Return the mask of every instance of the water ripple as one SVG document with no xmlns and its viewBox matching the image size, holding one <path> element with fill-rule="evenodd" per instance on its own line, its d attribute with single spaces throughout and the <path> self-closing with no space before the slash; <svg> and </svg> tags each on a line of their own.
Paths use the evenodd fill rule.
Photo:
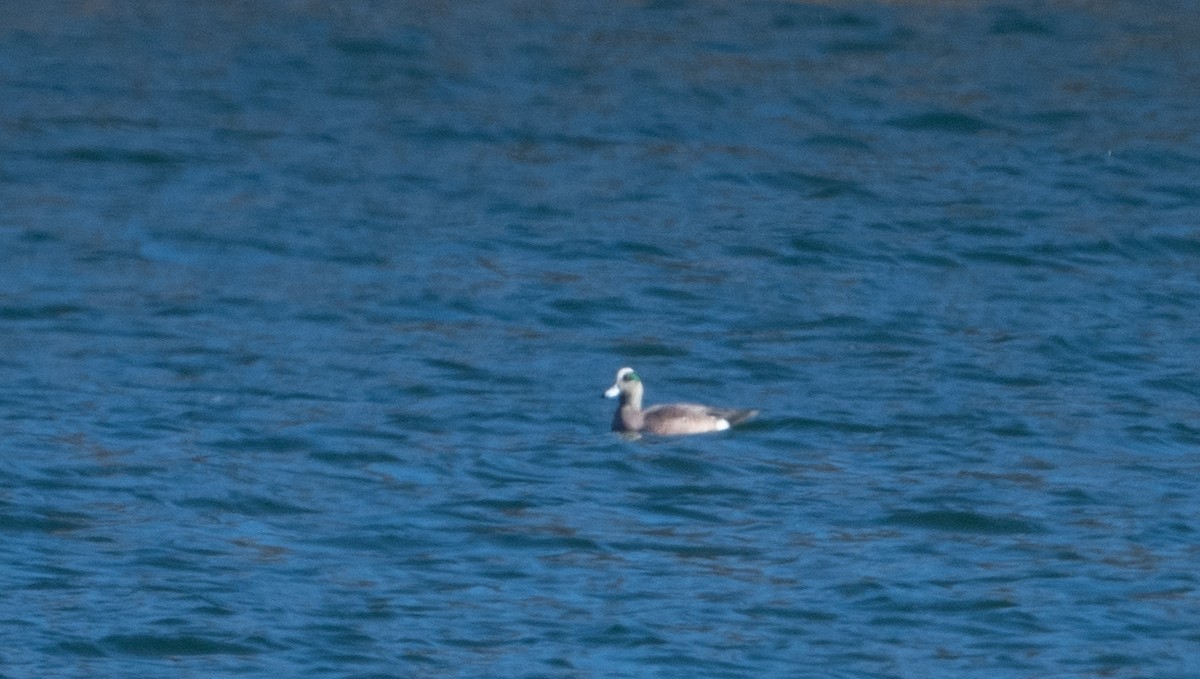
<svg viewBox="0 0 1200 679">
<path fill-rule="evenodd" d="M 1 101 L 0 214 L 0 529 L 9 558 L 0 570 L 3 671 L 12 676 L 967 676 L 1196 676 L 1196 475 L 1200 270 L 1195 6 L 1180 0 L 983 7 L 946 3 L 699 3 L 553 4 L 265 3 L 238 6 L 153 2 L 131 13 L 100 2 L 77 8 L 10 3 L 0 24 Z M 624 440 L 607 431 L 615 404 L 599 397 L 617 367 L 632 364 L 645 376 L 648 402 L 693 401 L 761 409 L 758 419 L 710 436 Z"/>
</svg>

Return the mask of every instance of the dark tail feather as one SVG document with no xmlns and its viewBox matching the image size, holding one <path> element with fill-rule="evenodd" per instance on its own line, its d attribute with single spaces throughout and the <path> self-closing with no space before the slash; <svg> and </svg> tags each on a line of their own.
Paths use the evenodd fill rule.
<svg viewBox="0 0 1200 679">
<path fill-rule="evenodd" d="M 759 414 L 759 410 L 721 410 L 714 414 L 727 420 L 731 426 L 736 425 L 749 419 Z"/>
</svg>

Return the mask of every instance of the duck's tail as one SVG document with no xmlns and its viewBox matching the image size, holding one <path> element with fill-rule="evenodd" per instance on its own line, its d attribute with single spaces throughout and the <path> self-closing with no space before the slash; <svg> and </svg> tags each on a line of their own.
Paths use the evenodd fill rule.
<svg viewBox="0 0 1200 679">
<path fill-rule="evenodd" d="M 759 410 L 749 409 L 722 409 L 711 413 L 725 420 L 732 426 L 739 424 L 759 414 Z"/>
</svg>

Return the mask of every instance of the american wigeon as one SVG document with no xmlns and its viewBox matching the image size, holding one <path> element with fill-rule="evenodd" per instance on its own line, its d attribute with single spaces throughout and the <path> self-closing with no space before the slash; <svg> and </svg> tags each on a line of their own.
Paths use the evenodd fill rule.
<svg viewBox="0 0 1200 679">
<path fill-rule="evenodd" d="M 661 404 L 642 410 L 642 401 L 644 389 L 641 379 L 631 367 L 623 367 L 616 373 L 616 382 L 603 394 L 609 398 L 620 396 L 620 401 L 612 421 L 612 431 L 634 433 L 643 432 L 661 435 L 693 434 L 725 430 L 756 415 L 758 410 L 727 409 L 689 403 Z"/>
</svg>

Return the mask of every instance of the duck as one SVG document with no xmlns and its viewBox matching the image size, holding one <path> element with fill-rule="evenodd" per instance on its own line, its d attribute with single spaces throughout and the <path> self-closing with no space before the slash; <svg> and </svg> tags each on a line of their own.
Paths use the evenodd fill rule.
<svg viewBox="0 0 1200 679">
<path fill-rule="evenodd" d="M 608 398 L 620 397 L 619 405 L 612 419 L 612 431 L 629 434 L 682 435 L 715 432 L 726 430 L 757 415 L 758 410 L 721 408 L 692 403 L 661 404 L 642 409 L 644 387 L 641 379 L 632 367 L 622 367 L 617 371 L 615 382 L 603 395 Z"/>
</svg>

